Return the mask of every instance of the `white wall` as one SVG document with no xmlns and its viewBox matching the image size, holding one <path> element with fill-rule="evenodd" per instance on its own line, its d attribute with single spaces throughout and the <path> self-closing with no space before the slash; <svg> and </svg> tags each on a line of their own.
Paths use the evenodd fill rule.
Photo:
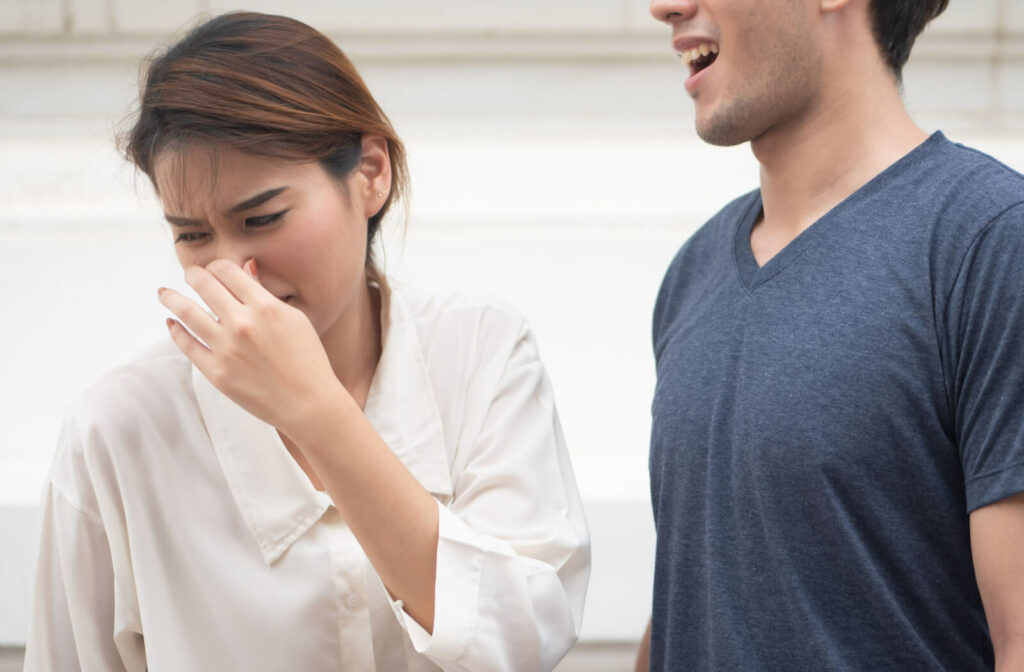
<svg viewBox="0 0 1024 672">
<path fill-rule="evenodd" d="M 646 617 L 653 548 L 646 475 L 648 411 L 654 379 L 649 343 L 650 310 L 661 273 L 681 241 L 726 200 L 756 185 L 757 168 L 746 148 L 709 149 L 693 137 L 691 107 L 682 90 L 683 72 L 668 48 L 668 32 L 648 17 L 643 0 L 373 2 L 292 0 L 287 11 L 330 33 L 352 56 L 410 148 L 414 194 L 406 239 L 386 242 L 388 269 L 405 279 L 436 286 L 462 285 L 490 290 L 514 303 L 532 320 L 550 370 L 594 537 L 594 572 L 584 631 L 586 639 L 638 638 Z M 165 333 L 154 290 L 159 284 L 181 285 L 164 226 L 144 180 L 136 181 L 112 148 L 112 129 L 131 106 L 139 57 L 196 12 L 220 5 L 198 0 L 170 3 L 153 0 L 0 0 L 0 289 L 0 412 L 6 430 L 0 442 L 0 645 L 21 642 L 35 522 L 35 505 L 64 407 L 97 374 Z M 908 103 L 925 128 L 939 128 L 1024 170 L 1024 2 L 1014 0 L 953 0 L 950 10 L 923 37 L 905 76 Z M 255 2 L 249 8 L 273 8 L 277 3 Z"/>
</svg>

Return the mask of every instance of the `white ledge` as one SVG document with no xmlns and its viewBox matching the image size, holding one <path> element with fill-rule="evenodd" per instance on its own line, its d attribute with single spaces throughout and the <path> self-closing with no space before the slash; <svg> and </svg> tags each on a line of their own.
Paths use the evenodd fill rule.
<svg viewBox="0 0 1024 672">
<path fill-rule="evenodd" d="M 661 61 L 671 57 L 668 36 L 624 30 L 612 32 L 589 31 L 581 32 L 451 32 L 329 33 L 330 37 L 355 59 L 365 63 L 386 63 L 412 61 L 473 62 L 484 60 L 515 61 L 557 61 L 616 62 Z M 0 65 L 57 65 L 135 62 L 159 45 L 168 43 L 173 37 L 165 33 L 80 36 L 68 35 L 6 35 L 0 43 Z M 915 45 L 912 61 L 1024 61 L 1024 33 L 932 32 L 922 36 Z"/>
</svg>

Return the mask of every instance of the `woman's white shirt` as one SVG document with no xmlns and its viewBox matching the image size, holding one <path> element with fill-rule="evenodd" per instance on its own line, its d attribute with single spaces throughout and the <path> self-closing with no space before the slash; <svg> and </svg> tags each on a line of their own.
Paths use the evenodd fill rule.
<svg viewBox="0 0 1024 672">
<path fill-rule="evenodd" d="M 460 296 L 426 296 L 385 288 L 382 315 L 383 350 L 364 411 L 390 448 L 437 501 L 440 515 L 433 634 L 427 633 L 390 597 L 329 497 L 313 488 L 272 427 L 248 414 L 213 387 L 169 341 L 102 378 L 68 413 L 44 497 L 41 539 L 25 670 L 411 670 L 550 670 L 579 635 L 589 568 L 589 538 L 550 386 L 530 330 L 521 316 L 501 305 Z"/>
</svg>

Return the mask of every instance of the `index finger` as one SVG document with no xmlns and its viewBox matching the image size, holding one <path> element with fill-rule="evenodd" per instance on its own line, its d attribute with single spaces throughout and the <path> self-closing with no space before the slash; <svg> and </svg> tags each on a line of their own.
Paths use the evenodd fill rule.
<svg viewBox="0 0 1024 672">
<path fill-rule="evenodd" d="M 206 268 L 199 266 L 192 266 L 185 270 L 185 280 L 220 320 L 227 318 L 231 315 L 232 310 L 237 308 L 243 302 L 230 289 L 223 284 L 222 280 Z"/>
<path fill-rule="evenodd" d="M 243 304 L 248 304 L 274 297 L 260 283 L 255 277 L 241 267 L 225 259 L 216 259 L 207 265 L 206 269 L 212 274 Z M 252 260 L 247 260 L 246 264 L 254 264 Z"/>
</svg>

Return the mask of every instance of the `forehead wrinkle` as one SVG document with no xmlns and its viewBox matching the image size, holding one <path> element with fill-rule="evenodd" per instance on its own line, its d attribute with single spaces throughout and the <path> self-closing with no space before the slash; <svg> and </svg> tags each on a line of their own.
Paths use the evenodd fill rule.
<svg viewBox="0 0 1024 672">
<path fill-rule="evenodd" d="M 219 171 L 219 157 L 215 148 L 187 144 L 183 146 L 166 148 L 159 159 L 156 184 L 157 194 L 167 214 L 187 218 L 201 218 L 201 212 L 193 212 L 201 203 L 214 203 Z"/>
</svg>

